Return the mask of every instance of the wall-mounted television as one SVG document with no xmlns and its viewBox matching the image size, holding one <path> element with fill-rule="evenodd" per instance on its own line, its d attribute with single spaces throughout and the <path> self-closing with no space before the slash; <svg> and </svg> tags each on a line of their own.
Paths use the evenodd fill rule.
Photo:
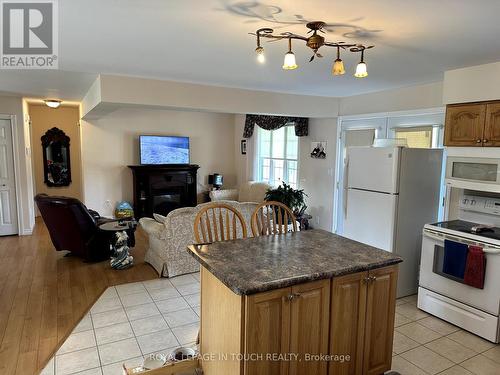
<svg viewBox="0 0 500 375">
<path fill-rule="evenodd" d="M 168 136 L 142 135 L 139 137 L 140 151 L 140 164 L 145 165 L 179 164 L 189 164 L 190 160 L 189 137 Z"/>
</svg>

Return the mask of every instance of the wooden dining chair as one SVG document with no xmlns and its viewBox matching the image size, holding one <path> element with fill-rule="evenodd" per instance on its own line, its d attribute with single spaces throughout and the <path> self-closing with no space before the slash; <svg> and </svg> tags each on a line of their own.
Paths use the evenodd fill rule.
<svg viewBox="0 0 500 375">
<path fill-rule="evenodd" d="M 223 203 L 213 203 L 203 207 L 198 213 L 194 221 L 194 232 L 196 243 L 209 243 L 247 237 L 247 232 L 246 223 L 243 217 L 239 211 L 231 206 Z M 238 231 L 238 225 L 240 226 L 241 232 Z M 241 233 L 241 237 L 237 237 L 239 233 Z"/>
<path fill-rule="evenodd" d="M 290 231 L 295 232 L 297 231 L 297 223 L 294 215 L 290 208 L 281 202 L 273 201 L 265 201 L 256 207 L 251 217 L 251 226 L 253 237 L 264 235 L 286 234 Z"/>
</svg>

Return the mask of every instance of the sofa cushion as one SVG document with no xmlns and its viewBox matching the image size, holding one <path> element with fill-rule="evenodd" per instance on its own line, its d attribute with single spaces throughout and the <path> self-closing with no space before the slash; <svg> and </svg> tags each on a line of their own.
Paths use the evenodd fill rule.
<svg viewBox="0 0 500 375">
<path fill-rule="evenodd" d="M 259 203 L 264 201 L 265 195 L 267 191 L 271 186 L 269 184 L 261 182 L 254 182 L 250 181 L 241 185 L 239 190 L 239 194 L 238 201 L 241 202 L 255 202 Z"/>
</svg>

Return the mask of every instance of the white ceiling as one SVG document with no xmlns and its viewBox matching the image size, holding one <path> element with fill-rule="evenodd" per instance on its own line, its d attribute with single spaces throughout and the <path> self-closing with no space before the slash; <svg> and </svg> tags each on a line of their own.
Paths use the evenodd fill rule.
<svg viewBox="0 0 500 375">
<path fill-rule="evenodd" d="M 255 1 L 243 0 L 59 0 L 60 71 L 0 71 L 0 91 L 15 92 L 30 95 L 59 97 L 69 100 L 80 100 L 98 73 L 118 74 L 253 89 L 338 97 L 441 80 L 445 70 L 500 60 L 500 0 L 421 0 L 417 1 L 401 0 L 309 0 L 305 1 L 275 0 Z M 365 54 L 370 77 L 357 80 L 350 74 L 340 77 L 330 76 L 330 68 L 336 50 L 323 47 L 322 53 L 325 57 L 309 63 L 310 51 L 299 40 L 293 43 L 300 69 L 284 72 L 280 67 L 287 47 L 285 42 L 265 43 L 267 62 L 264 66 L 257 63 L 254 56 L 255 38 L 247 34 L 261 27 L 273 27 L 277 32 L 290 31 L 305 35 L 305 25 L 297 23 L 298 17 L 307 20 L 322 20 L 333 25 L 325 37 L 332 41 L 359 42 L 376 46 Z M 346 53 L 344 59 L 349 73 L 353 70 L 359 56 Z"/>
</svg>

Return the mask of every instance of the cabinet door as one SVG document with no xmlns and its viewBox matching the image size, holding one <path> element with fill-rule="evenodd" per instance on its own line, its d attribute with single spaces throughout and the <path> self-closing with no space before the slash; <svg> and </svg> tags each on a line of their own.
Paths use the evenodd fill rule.
<svg viewBox="0 0 500 375">
<path fill-rule="evenodd" d="M 288 362 L 284 361 L 272 360 L 266 356 L 273 354 L 277 355 L 289 353 L 290 315 L 290 304 L 289 297 L 291 294 L 291 288 L 280 289 L 248 296 L 246 300 L 245 341 L 245 353 L 257 354 L 259 358 L 250 358 L 244 362 L 245 375 L 287 375 L 289 367 Z"/>
<path fill-rule="evenodd" d="M 342 375 L 357 375 L 362 374 L 363 368 L 363 359 L 364 339 L 367 285 L 367 271 L 334 278 L 332 282 L 332 293 L 330 339 L 330 355 L 337 355 L 350 356 L 349 360 L 330 361 L 329 374 Z"/>
<path fill-rule="evenodd" d="M 397 266 L 391 266 L 370 271 L 367 294 L 366 319 L 365 332 L 364 355 L 363 359 L 364 365 L 363 375 L 379 375 L 391 369 L 395 310 L 397 280 L 398 270 Z"/>
<path fill-rule="evenodd" d="M 330 280 L 320 280 L 318 281 L 297 285 L 292 287 L 291 313 L 290 346 L 290 353 L 298 355 L 297 360 L 290 361 L 290 375 L 321 375 L 327 373 L 327 362 L 318 358 L 314 358 L 310 355 L 324 355 L 328 354 L 329 317 L 330 297 Z"/>
<path fill-rule="evenodd" d="M 486 108 L 486 104 L 475 104 L 471 105 L 447 106 L 446 116 L 444 142 L 444 146 L 482 146 L 484 128 L 485 122 Z"/>
<path fill-rule="evenodd" d="M 496 147 L 500 146 L 500 103 L 491 103 L 487 105 L 486 116 L 485 129 L 483 139 L 483 146 L 492 146 Z"/>
</svg>

